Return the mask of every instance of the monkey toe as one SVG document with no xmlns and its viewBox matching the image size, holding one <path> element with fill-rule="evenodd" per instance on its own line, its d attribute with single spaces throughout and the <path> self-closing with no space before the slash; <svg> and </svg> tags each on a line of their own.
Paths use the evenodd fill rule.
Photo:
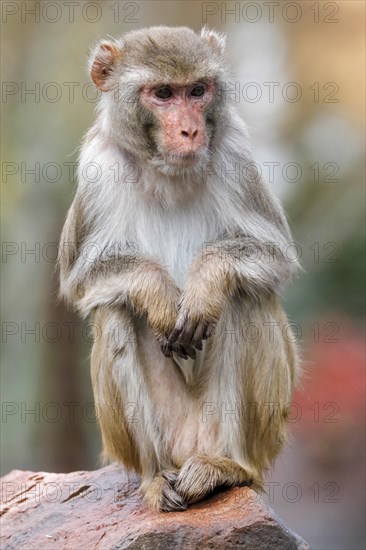
<svg viewBox="0 0 366 550">
<path fill-rule="evenodd" d="M 187 503 L 183 500 L 182 496 L 175 492 L 170 486 L 166 486 L 163 490 L 161 499 L 160 510 L 164 512 L 174 512 L 183 511 L 187 509 Z"/>
<path fill-rule="evenodd" d="M 177 476 L 176 472 L 167 470 L 156 475 L 154 479 L 144 491 L 146 500 L 153 509 L 157 511 L 171 512 L 176 511 L 183 511 L 187 508 L 187 504 L 181 495 L 176 492 L 175 488 L 175 484 Z"/>
<path fill-rule="evenodd" d="M 174 470 L 164 470 L 161 472 L 161 476 L 174 488 L 178 475 L 178 471 Z"/>
<path fill-rule="evenodd" d="M 161 474 L 166 482 L 163 486 L 162 490 L 160 507 L 161 511 L 169 512 L 176 511 L 183 511 L 187 509 L 187 504 L 184 500 L 182 496 L 175 491 L 175 484 L 177 477 L 177 472 L 171 471 L 163 471 Z"/>
</svg>

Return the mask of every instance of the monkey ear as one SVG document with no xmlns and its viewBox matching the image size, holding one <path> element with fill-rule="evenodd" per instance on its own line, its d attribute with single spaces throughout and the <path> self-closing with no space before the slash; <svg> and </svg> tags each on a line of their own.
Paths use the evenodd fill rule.
<svg viewBox="0 0 366 550">
<path fill-rule="evenodd" d="M 211 48 L 215 50 L 217 53 L 222 54 L 224 53 L 226 45 L 226 36 L 215 31 L 208 29 L 206 26 L 201 29 L 201 36 Z"/>
<path fill-rule="evenodd" d="M 90 57 L 89 65 L 91 78 L 97 88 L 104 92 L 108 91 L 111 87 L 110 76 L 116 63 L 122 56 L 122 44 L 115 42 L 103 41 L 97 45 Z"/>
</svg>

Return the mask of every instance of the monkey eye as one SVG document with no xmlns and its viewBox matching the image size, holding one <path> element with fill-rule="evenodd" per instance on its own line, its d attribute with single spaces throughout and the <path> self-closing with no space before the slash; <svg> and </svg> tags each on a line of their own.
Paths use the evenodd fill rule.
<svg viewBox="0 0 366 550">
<path fill-rule="evenodd" d="M 194 87 L 191 92 L 191 95 L 195 97 L 200 97 L 204 95 L 205 91 L 205 87 L 202 85 L 198 85 Z"/>
<path fill-rule="evenodd" d="M 171 97 L 172 97 L 173 94 L 170 88 L 168 87 L 164 87 L 155 91 L 155 96 L 161 99 L 167 99 Z"/>
</svg>

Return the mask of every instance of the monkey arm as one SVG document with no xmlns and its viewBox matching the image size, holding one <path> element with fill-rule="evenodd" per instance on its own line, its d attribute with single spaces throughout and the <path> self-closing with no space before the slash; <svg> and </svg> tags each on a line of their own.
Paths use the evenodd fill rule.
<svg viewBox="0 0 366 550">
<path fill-rule="evenodd" d="M 190 267 L 179 306 L 179 314 L 176 325 L 169 338 L 169 345 L 191 346 L 197 349 L 202 349 L 202 341 L 210 336 L 225 307 L 238 291 L 244 293 L 251 299 L 260 300 L 263 296 L 279 292 L 280 288 L 289 280 L 298 267 L 297 259 L 291 256 L 291 235 L 287 221 L 280 203 L 271 195 L 265 182 L 255 175 L 243 180 L 237 189 L 233 188 L 232 193 L 238 206 L 234 226 L 236 230 L 229 231 L 221 238 L 205 247 L 200 254 L 195 257 Z"/>
<path fill-rule="evenodd" d="M 177 316 L 180 291 L 164 267 L 155 260 L 134 252 L 124 254 L 120 251 L 116 251 L 112 254 L 102 250 L 98 247 L 83 219 L 83 210 L 77 195 L 68 214 L 63 230 L 59 248 L 60 294 L 79 309 L 85 317 L 95 308 L 103 306 L 123 305 L 131 308 L 134 314 L 147 316 L 147 321 L 162 344 L 166 343 L 166 337 L 173 330 Z"/>
<path fill-rule="evenodd" d="M 127 306 L 137 315 L 146 315 L 148 323 L 161 343 L 165 343 L 167 336 L 171 331 L 175 324 L 178 312 L 178 301 L 180 293 L 178 288 L 169 276 L 165 269 L 152 259 L 126 255 L 110 259 L 102 258 L 96 259 L 85 269 L 85 265 L 78 274 L 76 264 L 64 286 L 68 294 L 73 296 L 73 301 L 80 312 L 86 317 L 93 309 L 103 306 Z"/>
<path fill-rule="evenodd" d="M 278 232 L 279 241 L 275 242 L 272 235 L 267 241 L 243 235 L 232 238 L 223 239 L 211 244 L 192 262 L 179 306 L 180 310 L 176 325 L 169 339 L 170 344 L 178 343 L 184 346 L 188 345 L 202 350 L 202 340 L 210 336 L 225 306 L 237 292 L 244 292 L 252 299 L 258 300 L 261 296 L 278 292 L 283 284 L 290 279 L 292 273 L 296 268 L 297 263 L 295 259 L 287 257 L 286 241 L 273 226 L 273 236 Z"/>
<path fill-rule="evenodd" d="M 169 346 L 168 337 L 175 326 L 178 315 L 178 303 L 181 292 L 170 277 L 166 270 L 155 261 L 147 258 L 132 256 L 125 256 L 110 260 L 103 259 L 94 263 L 88 274 L 84 283 L 83 297 L 77 303 L 78 309 L 85 315 L 97 307 L 103 306 L 124 305 L 131 308 L 134 313 L 138 315 L 146 314 L 148 322 L 161 346 L 162 351 L 167 357 L 171 357 L 173 352 L 183 359 L 196 358 L 196 350 L 187 343 L 184 347 L 179 341 Z"/>
</svg>

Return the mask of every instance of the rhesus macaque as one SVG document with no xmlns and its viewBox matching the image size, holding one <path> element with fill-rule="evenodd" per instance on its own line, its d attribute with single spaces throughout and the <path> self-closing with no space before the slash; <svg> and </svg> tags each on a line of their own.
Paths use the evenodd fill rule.
<svg viewBox="0 0 366 550">
<path fill-rule="evenodd" d="M 91 79 L 102 93 L 95 122 L 82 143 L 78 176 L 78 188 L 63 230 L 60 249 L 61 294 L 84 315 L 91 314 L 95 337 L 91 360 L 92 381 L 106 458 L 119 461 L 141 475 L 141 489 L 148 503 L 157 510 L 178 511 L 198 501 L 220 486 L 262 485 L 264 475 L 285 441 L 288 409 L 298 370 L 296 352 L 278 296 L 281 286 L 289 280 L 297 265 L 288 255 L 291 238 L 283 210 L 260 177 L 251 156 L 245 124 L 236 113 L 227 86 L 229 81 L 224 36 L 205 28 L 199 35 L 187 28 L 152 27 L 127 33 L 121 40 L 103 41 L 94 49 L 90 62 Z"/>
</svg>

